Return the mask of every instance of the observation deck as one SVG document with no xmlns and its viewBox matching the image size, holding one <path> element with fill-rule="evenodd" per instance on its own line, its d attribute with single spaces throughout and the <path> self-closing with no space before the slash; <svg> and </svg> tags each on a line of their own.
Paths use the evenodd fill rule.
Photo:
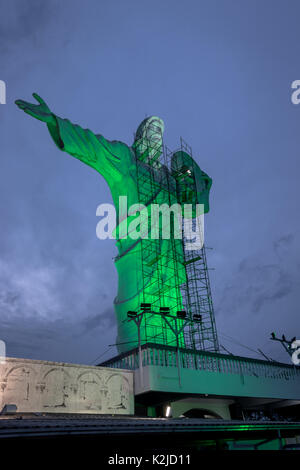
<svg viewBox="0 0 300 470">
<path fill-rule="evenodd" d="M 142 368 L 139 367 L 139 352 L 138 348 L 129 351 L 104 362 L 98 365 L 122 369 L 133 370 L 135 375 L 135 395 L 140 395 L 149 392 L 166 392 L 180 394 L 198 395 L 202 396 L 243 397 L 264 398 L 268 399 L 300 401 L 300 367 L 283 363 L 267 361 L 238 356 L 179 348 L 150 343 L 142 345 Z"/>
</svg>

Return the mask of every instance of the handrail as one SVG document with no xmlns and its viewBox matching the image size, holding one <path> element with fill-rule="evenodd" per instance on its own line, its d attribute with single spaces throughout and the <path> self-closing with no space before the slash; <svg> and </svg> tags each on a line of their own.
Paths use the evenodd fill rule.
<svg viewBox="0 0 300 470">
<path fill-rule="evenodd" d="M 296 367 L 291 364 L 283 363 L 275 361 L 270 362 L 265 360 L 235 355 L 213 352 L 201 350 L 195 350 L 184 348 L 180 348 L 180 353 L 189 353 L 195 355 L 197 355 L 222 358 L 227 359 L 241 360 L 245 362 L 269 365 L 276 365 L 281 367 L 285 367 L 293 369 Z M 118 361 L 123 358 L 128 356 L 138 351 L 137 347 L 130 350 L 96 365 L 103 366 L 107 365 L 112 362 Z M 156 343 L 148 343 L 141 346 L 142 350 L 150 348 L 172 351 L 176 351 L 176 347 L 172 346 L 168 346 Z"/>
<path fill-rule="evenodd" d="M 262 360 L 238 356 L 228 355 L 220 353 L 213 353 L 205 351 L 197 351 L 181 348 L 179 349 L 180 367 L 184 369 L 190 369 L 228 374 L 251 375 L 255 377 L 266 377 L 276 379 L 294 379 L 300 376 L 300 368 L 292 365 L 275 362 L 270 362 Z M 154 343 L 149 343 L 142 346 L 142 358 L 143 366 L 153 365 L 167 367 L 177 367 L 176 347 L 168 347 Z M 116 368 L 137 369 L 139 364 L 138 357 L 138 348 L 136 348 L 104 362 L 98 365 Z"/>
</svg>

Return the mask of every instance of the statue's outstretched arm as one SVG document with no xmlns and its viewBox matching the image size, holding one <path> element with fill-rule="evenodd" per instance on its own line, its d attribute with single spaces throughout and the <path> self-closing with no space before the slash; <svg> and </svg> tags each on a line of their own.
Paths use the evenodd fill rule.
<svg viewBox="0 0 300 470">
<path fill-rule="evenodd" d="M 115 178 L 119 177 L 118 164 L 121 158 L 117 156 L 125 145 L 120 142 L 111 142 L 107 140 L 101 135 L 96 135 L 88 129 L 84 129 L 77 125 L 72 124 L 69 120 L 60 118 L 52 113 L 45 101 L 34 92 L 33 97 L 38 101 L 39 105 L 34 104 L 21 100 L 15 102 L 19 108 L 28 114 L 46 123 L 50 133 L 57 146 L 62 150 L 81 160 L 101 173 L 107 179 Z"/>
</svg>

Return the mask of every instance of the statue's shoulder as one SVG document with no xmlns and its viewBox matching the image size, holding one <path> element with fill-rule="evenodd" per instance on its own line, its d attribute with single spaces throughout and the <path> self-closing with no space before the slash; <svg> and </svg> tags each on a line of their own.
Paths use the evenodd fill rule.
<svg viewBox="0 0 300 470">
<path fill-rule="evenodd" d="M 130 151 L 130 147 L 128 147 L 128 145 L 123 142 L 116 140 L 112 140 L 112 141 L 105 138 L 100 134 L 95 135 L 100 142 L 102 144 L 108 148 L 114 151 L 118 151 L 128 152 Z"/>
<path fill-rule="evenodd" d="M 104 138 L 101 134 L 97 134 L 96 137 L 98 141 L 101 145 L 102 149 L 104 149 L 107 157 L 110 158 L 109 156 L 114 157 L 111 159 L 115 162 L 117 161 L 122 165 L 123 171 L 128 171 L 128 167 L 131 166 L 133 159 L 131 147 L 123 142 L 116 140 L 111 141 Z"/>
</svg>

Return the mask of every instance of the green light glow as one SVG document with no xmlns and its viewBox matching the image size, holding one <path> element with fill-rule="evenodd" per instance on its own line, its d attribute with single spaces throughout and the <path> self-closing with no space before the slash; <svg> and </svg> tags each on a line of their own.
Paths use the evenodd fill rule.
<svg viewBox="0 0 300 470">
<path fill-rule="evenodd" d="M 163 121 L 155 116 L 146 119 L 140 124 L 132 147 L 118 141 L 109 141 L 101 135 L 73 124 L 68 119 L 62 119 L 51 112 L 47 105 L 38 95 L 34 94 L 40 105 L 36 105 L 20 100 L 15 101 L 18 106 L 32 116 L 47 123 L 48 129 L 58 148 L 87 164 L 103 176 L 110 189 L 117 214 L 119 214 L 119 196 L 127 196 L 128 206 L 138 203 L 144 203 L 150 212 L 150 204 L 170 204 L 177 203 L 204 204 L 204 213 L 209 211 L 209 193 L 212 181 L 199 167 L 189 154 L 182 151 L 173 154 L 170 171 L 161 164 Z M 137 346 L 137 330 L 134 322 L 127 322 L 127 311 L 138 311 L 142 302 L 150 303 L 157 312 L 160 306 L 169 306 L 172 313 L 183 309 L 180 286 L 187 283 L 182 240 L 165 239 L 160 238 L 149 240 L 148 246 L 142 240 L 118 239 L 116 243 L 118 253 L 115 262 L 118 273 L 118 289 L 114 304 L 118 327 L 117 341 L 119 353 Z M 141 334 L 142 342 L 148 341 L 175 345 L 173 331 L 158 317 L 154 316 L 146 331 L 142 324 Z M 141 200 L 141 193 L 138 182 L 138 175 L 143 178 L 144 186 L 150 185 L 146 200 Z M 121 220 L 117 220 L 117 235 L 121 223 L 127 215 Z M 163 178 L 167 178 L 168 188 L 163 185 Z M 151 252 L 145 262 L 146 253 L 150 246 Z M 184 345 L 184 338 L 180 336 L 180 345 Z"/>
</svg>

